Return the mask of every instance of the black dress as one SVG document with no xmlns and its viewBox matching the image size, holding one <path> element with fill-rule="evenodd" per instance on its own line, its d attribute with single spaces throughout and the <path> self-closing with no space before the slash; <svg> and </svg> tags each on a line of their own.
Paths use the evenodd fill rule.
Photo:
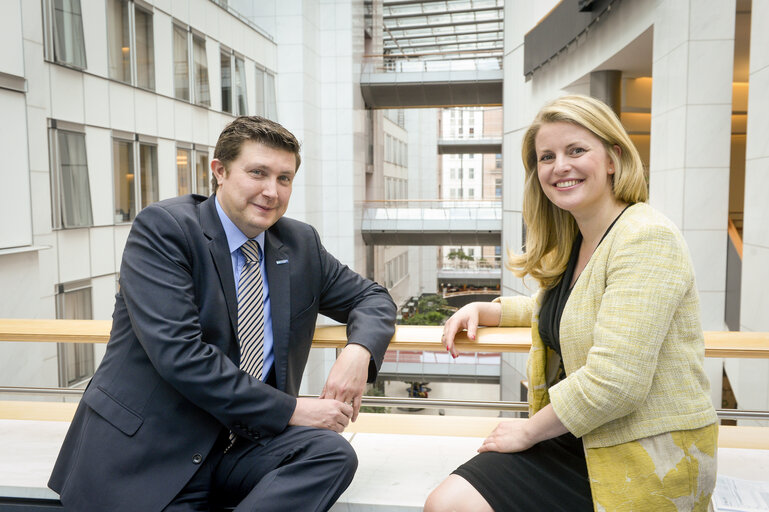
<svg viewBox="0 0 769 512">
<path fill-rule="evenodd" d="M 594 511 L 593 503 L 582 441 L 570 433 L 540 442 L 526 451 L 515 453 L 483 452 L 458 468 L 453 472 L 469 482 L 484 498 L 496 512 L 562 511 L 567 512 Z M 539 333 L 543 343 L 561 355 L 559 328 L 562 314 L 571 292 L 571 285 L 582 241 L 582 236 L 579 232 L 573 244 L 567 268 L 558 284 L 546 292 L 539 317 Z M 627 206 L 609 226 L 600 241 L 599 245 L 625 210 Z M 566 374 L 561 363 L 558 380 L 565 378 Z"/>
<path fill-rule="evenodd" d="M 479 454 L 458 468 L 453 472 L 469 482 L 484 498 L 496 512 L 565 511 L 593 511 L 593 505 L 582 441 L 569 433 L 560 436 L 538 443 L 526 451 L 515 453 L 483 452 Z M 572 279 L 581 243 L 581 234 L 574 243 L 566 271 L 557 285 L 546 293 L 540 313 L 539 322 L 540 336 L 545 344 L 551 347 L 560 355 L 560 345 L 559 326 L 562 313 L 571 290 L 569 285 Z M 561 377 L 566 375 L 561 368 Z"/>
</svg>

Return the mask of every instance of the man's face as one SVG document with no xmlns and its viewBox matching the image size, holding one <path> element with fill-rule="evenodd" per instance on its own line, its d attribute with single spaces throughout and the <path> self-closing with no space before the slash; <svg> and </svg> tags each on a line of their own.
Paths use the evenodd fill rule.
<svg viewBox="0 0 769 512">
<path fill-rule="evenodd" d="M 271 148 L 260 143 L 248 140 L 242 144 L 238 158 L 225 167 L 219 160 L 214 159 L 210 165 L 219 184 L 216 194 L 222 208 L 233 223 L 249 238 L 253 238 L 270 227 L 282 217 L 287 209 L 296 172 L 296 158 L 294 154 L 285 150 Z"/>
</svg>

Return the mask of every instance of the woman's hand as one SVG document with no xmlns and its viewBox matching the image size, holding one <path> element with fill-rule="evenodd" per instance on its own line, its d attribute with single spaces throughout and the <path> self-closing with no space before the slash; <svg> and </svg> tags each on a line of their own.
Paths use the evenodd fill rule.
<svg viewBox="0 0 769 512">
<path fill-rule="evenodd" d="M 556 415 L 551 403 L 526 420 L 513 420 L 500 423 L 496 428 L 484 441 L 478 452 L 492 451 L 510 453 L 523 451 L 542 441 L 566 434 L 568 430 Z"/>
<path fill-rule="evenodd" d="M 513 453 L 526 450 L 535 444 L 527 427 L 527 421 L 515 421 L 509 421 L 501 422 L 489 436 L 484 441 L 478 452 L 494 452 Z"/>
<path fill-rule="evenodd" d="M 501 315 L 501 306 L 499 303 L 483 302 L 474 302 L 464 306 L 448 319 L 444 325 L 443 335 L 441 341 L 455 359 L 458 355 L 454 343 L 457 332 L 466 329 L 468 338 L 475 341 L 478 325 L 498 326 Z"/>
</svg>

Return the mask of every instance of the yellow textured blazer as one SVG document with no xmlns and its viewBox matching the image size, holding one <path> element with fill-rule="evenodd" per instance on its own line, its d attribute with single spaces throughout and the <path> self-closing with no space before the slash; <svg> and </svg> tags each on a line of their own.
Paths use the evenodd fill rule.
<svg viewBox="0 0 769 512">
<path fill-rule="evenodd" d="M 670 510 L 692 510 L 706 506 L 715 481 L 716 415 L 709 396 L 709 383 L 703 369 L 704 343 L 700 320 L 698 296 L 690 257 L 681 233 L 667 218 L 643 202 L 627 209 L 597 248 L 573 288 L 562 315 L 560 330 L 561 349 L 567 378 L 554 383 L 558 368 L 558 355 L 544 345 L 537 330 L 542 291 L 531 297 L 504 297 L 498 300 L 502 305 L 501 326 L 532 325 L 532 346 L 528 361 L 529 403 L 532 414 L 551 402 L 557 416 L 572 434 L 583 439 L 596 510 L 645 510 L 649 493 L 673 493 Z M 698 446 L 695 456 L 689 453 L 671 461 L 670 456 L 687 450 L 669 448 L 677 443 Z M 674 490 L 674 479 L 666 477 L 672 468 L 685 488 Z M 695 431 L 694 439 L 681 439 L 670 432 Z M 639 479 L 628 488 L 632 472 L 641 472 Z M 679 466 L 678 460 L 694 461 L 688 470 Z M 606 498 L 607 494 L 626 501 L 624 506 Z M 707 459 L 697 460 L 699 452 L 705 453 Z M 705 479 L 693 486 L 692 479 Z M 654 486 L 648 478 L 654 472 Z"/>
</svg>

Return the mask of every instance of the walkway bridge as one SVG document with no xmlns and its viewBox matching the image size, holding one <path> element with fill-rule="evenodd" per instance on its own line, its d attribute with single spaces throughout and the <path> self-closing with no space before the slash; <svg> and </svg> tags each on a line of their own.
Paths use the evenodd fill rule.
<svg viewBox="0 0 769 512">
<path fill-rule="evenodd" d="M 360 80 L 361 91 L 366 105 L 373 109 L 382 109 L 420 107 L 495 106 L 502 105 L 503 85 L 503 73 L 499 59 L 479 60 L 431 61 L 392 61 L 388 63 L 364 62 Z"/>
<path fill-rule="evenodd" d="M 364 242 L 369 245 L 390 245 L 431 246 L 454 245 L 497 246 L 501 245 L 502 209 L 501 201 L 475 200 L 388 200 L 364 202 L 361 231 Z"/>
<path fill-rule="evenodd" d="M 438 155 L 451 154 L 502 154 L 502 138 L 487 138 L 443 139 L 445 138 L 438 139 Z"/>
</svg>

